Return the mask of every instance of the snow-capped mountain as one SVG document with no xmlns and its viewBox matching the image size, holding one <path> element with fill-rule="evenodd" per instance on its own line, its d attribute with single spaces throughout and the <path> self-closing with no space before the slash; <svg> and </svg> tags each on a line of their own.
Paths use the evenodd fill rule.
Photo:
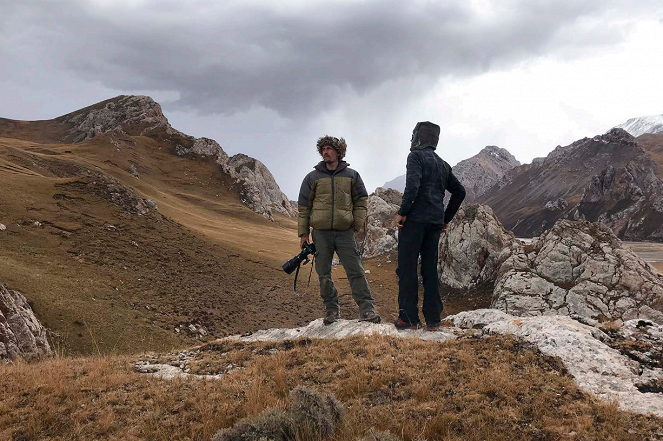
<svg viewBox="0 0 663 441">
<path fill-rule="evenodd" d="M 616 128 L 621 128 L 625 130 L 630 134 L 635 137 L 639 136 L 646 133 L 663 133 L 663 115 L 655 115 L 651 116 L 647 116 L 632 118 L 620 125 L 616 126 Z"/>
</svg>

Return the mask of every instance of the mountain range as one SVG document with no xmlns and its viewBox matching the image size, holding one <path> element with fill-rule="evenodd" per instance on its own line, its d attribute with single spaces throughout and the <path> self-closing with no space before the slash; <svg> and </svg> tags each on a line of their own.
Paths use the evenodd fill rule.
<svg viewBox="0 0 663 441">
<path fill-rule="evenodd" d="M 620 237 L 625 239 L 663 241 L 663 187 L 660 180 L 663 175 L 663 115 L 633 118 L 602 135 L 579 140 L 567 146 L 559 146 L 544 158 L 535 158 L 531 164 L 521 165 L 508 151 L 490 145 L 476 155 L 455 165 L 452 170 L 467 190 L 466 203 L 477 202 L 490 206 L 503 224 L 517 235 L 525 237 L 537 236 L 551 227 L 559 218 L 582 219 L 605 222 Z M 404 191 L 405 174 L 386 183 L 386 187 Z"/>
</svg>

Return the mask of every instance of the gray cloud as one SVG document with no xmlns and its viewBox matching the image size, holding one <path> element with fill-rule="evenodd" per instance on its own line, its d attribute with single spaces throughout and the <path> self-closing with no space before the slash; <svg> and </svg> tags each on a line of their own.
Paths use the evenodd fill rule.
<svg viewBox="0 0 663 441">
<path fill-rule="evenodd" d="M 469 8 L 469 2 L 411 3 L 396 0 L 307 5 L 292 10 L 249 2 L 210 6 L 208 1 L 189 1 L 157 0 L 130 6 L 122 2 L 103 7 L 81 0 L 57 1 L 26 0 L 19 2 L 3 2 L 0 6 L 0 55 L 13 54 L 4 42 L 24 48 L 21 57 L 35 59 L 112 89 L 177 91 L 180 98 L 170 104 L 170 108 L 228 115 L 255 107 L 267 107 L 286 117 L 300 117 L 316 110 L 339 105 L 345 93 L 366 94 L 387 83 L 410 78 L 431 78 L 473 75 L 541 54 L 613 43 L 621 38 L 619 32 L 600 26 L 589 26 L 581 20 L 601 14 L 619 2 L 599 1 L 517 1 L 499 9 L 488 19 Z"/>
</svg>

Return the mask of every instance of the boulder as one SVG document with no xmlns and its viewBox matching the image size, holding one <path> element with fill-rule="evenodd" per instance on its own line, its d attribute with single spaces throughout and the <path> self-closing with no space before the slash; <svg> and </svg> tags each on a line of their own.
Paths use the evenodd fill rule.
<svg viewBox="0 0 663 441">
<path fill-rule="evenodd" d="M 611 321 L 621 322 L 638 318 L 651 320 L 656 323 L 663 324 L 663 275 L 658 274 L 650 265 L 638 257 L 615 236 L 611 229 L 602 224 L 583 221 L 560 220 L 552 228 L 530 244 L 525 244 L 515 241 L 501 254 L 499 271 L 493 294 L 492 307 L 514 315 L 526 316 L 549 315 L 566 315 L 588 324 Z"/>
<path fill-rule="evenodd" d="M 398 229 L 395 222 L 395 217 L 399 208 L 398 204 L 393 203 L 402 198 L 402 194 L 394 189 L 385 190 L 379 187 L 374 194 L 370 195 L 368 201 L 368 210 L 364 234 L 362 252 L 362 257 L 366 258 L 370 258 L 393 252 L 397 250 L 397 241 Z"/>
<path fill-rule="evenodd" d="M 46 337 L 46 329 L 39 323 L 25 297 L 17 291 L 7 289 L 4 285 L 0 284 L 0 361 L 9 362 L 21 358 L 30 360 L 52 355 L 52 351 Z"/>
<path fill-rule="evenodd" d="M 471 289 L 484 284 L 494 284 L 499 268 L 499 257 L 503 250 L 510 247 L 515 240 L 514 235 L 505 230 L 489 206 L 472 204 L 466 206 L 462 206 L 442 236 L 439 245 L 439 274 L 441 285 L 456 289 Z"/>
</svg>

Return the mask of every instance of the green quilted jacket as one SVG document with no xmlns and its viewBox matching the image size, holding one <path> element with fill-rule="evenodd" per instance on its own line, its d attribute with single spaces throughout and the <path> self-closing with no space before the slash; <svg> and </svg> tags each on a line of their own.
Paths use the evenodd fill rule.
<svg viewBox="0 0 663 441">
<path fill-rule="evenodd" d="M 308 236 L 310 227 L 315 229 L 344 231 L 352 228 L 356 231 L 363 229 L 367 213 L 368 194 L 359 173 L 349 167 L 345 161 L 340 161 L 337 169 L 333 171 L 327 170 L 324 162 L 318 163 L 310 173 L 303 179 L 298 200 L 299 211 L 298 222 L 298 236 Z"/>
</svg>

